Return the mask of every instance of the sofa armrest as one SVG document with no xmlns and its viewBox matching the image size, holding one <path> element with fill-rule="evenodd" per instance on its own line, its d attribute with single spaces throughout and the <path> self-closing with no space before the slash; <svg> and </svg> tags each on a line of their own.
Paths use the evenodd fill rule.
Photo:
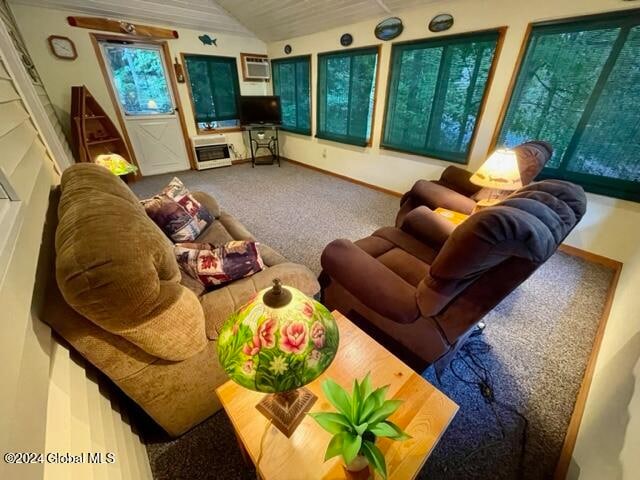
<svg viewBox="0 0 640 480">
<path fill-rule="evenodd" d="M 221 211 L 218 203 L 213 197 L 208 194 L 200 191 L 196 191 L 192 192 L 192 196 L 199 202 L 208 210 L 212 217 L 216 218 L 216 219 L 220 217 Z"/>
<path fill-rule="evenodd" d="M 437 250 L 441 248 L 455 228 L 455 224 L 424 206 L 421 206 L 414 209 L 406 215 L 400 228 L 407 233 Z"/>
<path fill-rule="evenodd" d="M 432 211 L 439 207 L 467 214 L 471 214 L 477 204 L 471 199 L 445 186 L 430 181 L 420 180 L 414 184 L 410 194 L 414 208 L 423 205 L 429 207 Z"/>
<path fill-rule="evenodd" d="M 330 243 L 324 250 L 321 257 L 321 262 L 324 272 L 367 306 L 383 316 L 400 323 L 412 323 L 419 317 L 415 288 L 384 265 L 348 240 L 339 239 Z"/>
<path fill-rule="evenodd" d="M 473 173 L 465 169 L 455 166 L 449 166 L 442 173 L 438 183 L 458 193 L 467 197 L 470 197 L 482 189 L 481 187 L 472 183 L 470 179 Z"/>
</svg>

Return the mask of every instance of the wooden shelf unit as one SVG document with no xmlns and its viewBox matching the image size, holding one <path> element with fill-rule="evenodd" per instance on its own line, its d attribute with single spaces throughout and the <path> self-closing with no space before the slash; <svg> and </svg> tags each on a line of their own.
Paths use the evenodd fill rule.
<svg viewBox="0 0 640 480">
<path fill-rule="evenodd" d="M 112 153 L 119 154 L 129 162 L 134 163 L 126 143 L 118 130 L 92 95 L 85 86 L 73 86 L 72 91 L 71 118 L 72 122 L 72 138 L 75 158 L 77 162 L 93 162 L 97 155 Z"/>
</svg>

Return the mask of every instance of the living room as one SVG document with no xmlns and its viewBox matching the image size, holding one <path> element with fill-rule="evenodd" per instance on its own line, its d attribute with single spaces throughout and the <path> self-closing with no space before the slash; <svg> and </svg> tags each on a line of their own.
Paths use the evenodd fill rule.
<svg viewBox="0 0 640 480">
<path fill-rule="evenodd" d="M 3 0 L 0 9 L 0 142 L 7 157 L 0 161 L 0 288 L 3 374 L 0 478 L 18 478 L 635 478 L 640 433 L 638 379 L 640 352 L 637 283 L 640 267 L 638 34 L 640 13 L 634 0 L 506 1 L 502 0 L 198 1 Z"/>
</svg>

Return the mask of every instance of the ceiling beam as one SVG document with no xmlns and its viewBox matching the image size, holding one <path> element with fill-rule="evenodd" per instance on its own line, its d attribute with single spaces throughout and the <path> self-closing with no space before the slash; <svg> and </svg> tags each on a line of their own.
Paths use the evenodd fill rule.
<svg viewBox="0 0 640 480">
<path fill-rule="evenodd" d="M 383 0 L 375 0 L 375 3 L 377 3 L 379 7 L 383 9 L 386 13 L 390 14 L 391 12 L 391 11 L 387 5 L 385 4 Z"/>
</svg>

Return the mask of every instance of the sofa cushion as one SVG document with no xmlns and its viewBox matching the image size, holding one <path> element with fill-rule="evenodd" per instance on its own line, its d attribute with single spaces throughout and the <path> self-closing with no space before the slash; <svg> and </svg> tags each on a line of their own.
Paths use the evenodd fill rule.
<svg viewBox="0 0 640 480">
<path fill-rule="evenodd" d="M 141 201 L 149 217 L 175 242 L 185 242 L 195 240 L 208 225 L 212 223 L 213 217 L 206 208 L 191 195 L 189 191 L 178 178 L 174 177 L 161 193 L 152 198 Z"/>
<path fill-rule="evenodd" d="M 180 243 L 175 245 L 175 250 L 177 261 L 183 271 L 206 286 L 215 286 L 241 279 L 254 274 L 264 269 L 264 264 L 257 248 L 256 242 L 240 241 L 233 241 L 218 247 L 205 243 Z"/>
<path fill-rule="evenodd" d="M 61 196 L 58 211 L 59 224 L 56 233 L 56 276 L 59 288 L 65 300 L 72 308 L 104 330 L 122 336 L 151 355 L 168 360 L 182 360 L 203 349 L 206 343 L 204 328 L 204 314 L 196 296 L 179 284 L 180 274 L 171 242 L 148 217 L 135 196 L 123 182 L 107 170 L 94 164 L 75 164 L 65 171 L 61 180 Z"/>
<path fill-rule="evenodd" d="M 205 314 L 207 335 L 209 339 L 216 339 L 219 329 L 229 316 L 252 298 L 255 293 L 270 286 L 275 278 L 280 279 L 283 284 L 291 286 L 310 296 L 317 294 L 320 288 L 315 276 L 308 268 L 302 265 L 287 262 L 275 265 L 247 278 L 231 283 L 224 287 L 205 294 L 200 298 Z"/>
</svg>

